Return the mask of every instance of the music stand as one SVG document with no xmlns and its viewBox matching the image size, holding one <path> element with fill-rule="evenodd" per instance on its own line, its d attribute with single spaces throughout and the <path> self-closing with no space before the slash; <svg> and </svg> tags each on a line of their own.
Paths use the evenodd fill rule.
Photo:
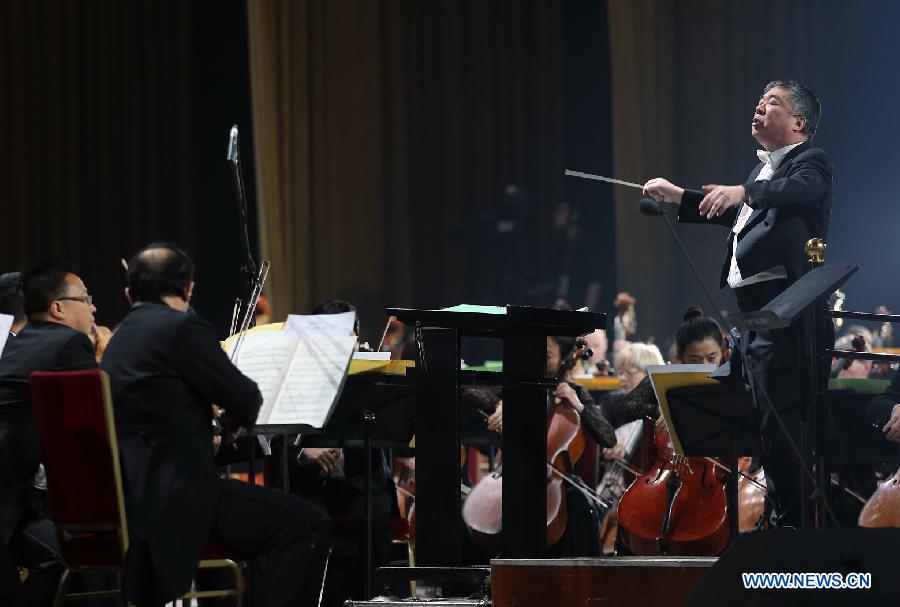
<svg viewBox="0 0 900 607">
<path fill-rule="evenodd" d="M 546 551 L 546 412 L 547 390 L 555 387 L 557 381 L 544 377 L 546 361 L 546 336 L 551 335 L 578 336 L 606 326 L 605 314 L 508 305 L 503 307 L 467 306 L 438 310 L 388 308 L 387 313 L 415 328 L 418 354 L 414 376 L 416 380 L 417 534 L 417 563 L 428 566 L 452 566 L 462 563 L 463 526 L 460 512 L 458 404 L 459 386 L 468 384 L 499 386 L 503 388 L 504 416 L 503 448 L 504 459 L 501 544 L 503 553 L 508 557 L 537 558 Z M 470 336 L 501 339 L 503 350 L 503 373 L 468 372 L 460 369 L 460 338 Z"/>
<path fill-rule="evenodd" d="M 663 408 L 671 437 L 678 453 L 693 457 L 718 457 L 728 461 L 731 471 L 728 482 L 727 495 L 731 539 L 736 538 L 739 531 L 738 510 L 738 472 L 737 461 L 739 456 L 758 456 L 762 451 L 757 414 L 749 394 L 741 387 L 730 384 L 713 384 L 673 388 L 666 391 L 667 411 Z"/>
<path fill-rule="evenodd" d="M 372 453 L 375 448 L 407 448 L 414 434 L 415 399 L 414 387 L 405 376 L 390 376 L 377 373 L 368 373 L 349 376 L 335 408 L 324 429 L 309 435 L 304 435 L 304 446 L 313 447 L 339 446 L 343 448 L 362 448 L 365 452 L 365 469 L 363 486 L 365 519 L 364 560 L 365 565 L 364 586 L 366 598 L 372 597 L 374 567 L 373 562 Z M 287 463 L 287 442 L 283 445 L 282 472 L 285 490 L 289 490 Z"/>
<path fill-rule="evenodd" d="M 802 314 L 809 311 L 803 338 L 809 360 L 807 377 L 810 402 L 802 410 L 812 410 L 812 421 L 816 436 L 815 450 L 818 463 L 818 483 L 809 471 L 807 460 L 806 414 L 801 415 L 799 447 L 787 430 L 779 413 L 763 390 L 762 395 L 750 364 L 744 365 L 753 398 L 758 406 L 765 402 L 797 455 L 805 472 L 801 480 L 804 495 L 809 494 L 806 490 L 807 477 L 811 478 L 815 492 L 824 508 L 835 518 L 827 502 L 823 487 L 827 484 L 824 449 L 825 443 L 822 431 L 821 415 L 818 404 L 820 400 L 821 356 L 818 346 L 818 320 L 825 299 L 848 280 L 862 265 L 854 262 L 841 262 L 821 265 L 810 270 L 767 304 L 761 310 L 735 314 L 725 314 L 728 321 L 741 331 L 774 330 L 785 329 Z M 747 339 L 740 339 L 739 351 L 743 361 L 748 361 L 746 348 L 750 345 Z M 798 367 L 802 369 L 804 351 L 802 347 L 798 351 Z M 805 522 L 806 508 L 801 510 L 801 518 Z"/>
</svg>

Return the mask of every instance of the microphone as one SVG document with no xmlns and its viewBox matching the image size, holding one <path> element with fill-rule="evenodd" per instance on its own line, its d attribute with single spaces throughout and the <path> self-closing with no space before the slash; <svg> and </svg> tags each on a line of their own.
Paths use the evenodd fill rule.
<svg viewBox="0 0 900 607">
<path fill-rule="evenodd" d="M 227 160 L 233 164 L 237 164 L 239 151 L 238 142 L 239 138 L 238 127 L 237 125 L 233 125 L 230 131 L 227 153 Z"/>
<path fill-rule="evenodd" d="M 639 209 L 641 213 L 650 216 L 658 216 L 664 213 L 658 202 L 653 199 L 648 197 L 640 198 L 639 205 Z"/>
</svg>

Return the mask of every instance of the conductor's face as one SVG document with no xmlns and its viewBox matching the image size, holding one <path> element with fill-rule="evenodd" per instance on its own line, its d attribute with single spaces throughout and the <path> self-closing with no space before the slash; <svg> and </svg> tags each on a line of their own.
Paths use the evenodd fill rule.
<svg viewBox="0 0 900 607">
<path fill-rule="evenodd" d="M 804 125 L 804 118 L 792 115 L 792 110 L 787 91 L 780 87 L 773 87 L 760 98 L 757 104 L 751 126 L 751 132 L 754 138 L 765 148 L 770 152 L 780 148 L 807 139 L 800 132 Z"/>
</svg>

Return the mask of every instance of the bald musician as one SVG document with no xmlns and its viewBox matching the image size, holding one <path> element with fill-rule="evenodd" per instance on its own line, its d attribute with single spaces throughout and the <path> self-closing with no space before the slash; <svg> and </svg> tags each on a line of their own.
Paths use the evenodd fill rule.
<svg viewBox="0 0 900 607">
<path fill-rule="evenodd" d="M 701 191 L 684 189 L 663 178 L 650 179 L 644 186 L 644 193 L 658 201 L 679 203 L 679 222 L 716 224 L 729 228 L 720 285 L 733 288 L 741 311 L 759 310 L 801 276 L 808 268 L 804 244 L 813 237 L 826 238 L 832 205 L 833 168 L 825 152 L 811 145 L 821 114 L 821 103 L 811 90 L 796 82 L 777 80 L 766 85 L 756 105 L 751 124 L 751 134 L 764 149 L 757 152 L 760 161 L 742 185 L 704 185 Z M 795 442 L 799 436 L 802 376 L 798 367 L 796 345 L 801 330 L 797 322 L 788 330 L 750 332 L 748 336 L 749 363 L 756 377 L 783 419 Z M 802 466 L 769 408 L 761 404 L 761 428 L 764 441 L 764 463 L 770 495 L 774 495 L 778 525 L 797 526 L 801 521 L 801 510 L 809 504 L 801 490 Z"/>
<path fill-rule="evenodd" d="M 193 265 L 186 253 L 173 244 L 157 243 L 141 249 L 128 263 L 126 296 L 133 306 L 108 345 L 101 364 L 111 381 L 125 486 L 130 538 L 124 583 L 125 598 L 141 607 L 158 606 L 188 591 L 204 547 L 212 539 L 254 556 L 254 604 L 275 607 L 316 605 L 328 543 L 329 524 L 327 515 L 320 509 L 290 494 L 233 480 L 219 479 L 213 465 L 211 404 L 226 410 L 230 427 L 252 428 L 263 400 L 256 385 L 230 362 L 209 323 L 188 310 L 194 286 Z"/>
</svg>

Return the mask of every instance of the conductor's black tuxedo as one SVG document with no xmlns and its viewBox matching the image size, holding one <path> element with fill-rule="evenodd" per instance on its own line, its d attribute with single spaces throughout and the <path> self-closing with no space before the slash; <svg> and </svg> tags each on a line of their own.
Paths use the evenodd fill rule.
<svg viewBox="0 0 900 607">
<path fill-rule="evenodd" d="M 808 266 L 805 253 L 805 243 L 812 237 L 826 238 L 831 212 L 833 193 L 833 169 L 824 151 L 805 142 L 790 150 L 781 161 L 769 180 L 755 181 L 765 165 L 761 161 L 750 174 L 745 185 L 749 200 L 748 204 L 753 210 L 748 221 L 737 237 L 737 263 L 743 277 L 747 278 L 780 265 L 785 267 L 789 284 L 805 273 Z M 685 190 L 679 210 L 678 222 L 693 223 L 714 223 L 731 228 L 735 225 L 741 205 L 735 205 L 719 216 L 709 220 L 700 215 L 698 207 L 706 193 L 698 190 Z M 726 253 L 719 286 L 725 288 L 731 262 L 734 235 L 730 228 L 726 237 Z"/>
<path fill-rule="evenodd" d="M 10 337 L 0 359 L 0 539 L 3 550 L 9 544 L 14 558 L 33 572 L 23 592 L 29 604 L 40 604 L 39 596 L 46 596 L 52 601 L 56 581 L 61 572 L 52 525 L 46 520 L 42 505 L 46 498 L 34 486 L 35 475 L 41 460 L 41 455 L 30 391 L 29 375 L 35 371 L 64 371 L 96 368 L 93 347 L 87 335 L 64 325 L 50 322 L 35 321 L 29 323 L 16 337 Z"/>
<path fill-rule="evenodd" d="M 109 342 L 101 366 L 110 375 L 126 494 L 130 541 L 125 580 L 125 597 L 140 606 L 161 604 L 188 590 L 203 548 L 212 537 L 244 552 L 265 553 L 266 570 L 260 585 L 260 605 L 296 605 L 312 553 L 324 550 L 327 522 L 326 514 L 294 497 L 259 487 L 218 479 L 213 462 L 211 404 L 219 405 L 242 427 L 253 427 L 262 399 L 256 384 L 237 370 L 222 349 L 210 325 L 197 315 L 180 312 L 162 303 L 136 303 Z"/>
<path fill-rule="evenodd" d="M 765 164 L 760 162 L 750 174 L 745 186 L 752 211 L 747 222 L 737 235 L 736 260 L 742 278 L 746 279 L 780 266 L 785 270 L 785 277 L 734 288 L 741 312 L 759 310 L 807 271 L 806 242 L 813 237 L 826 238 L 832 208 L 833 186 L 833 169 L 824 151 L 805 142 L 790 150 L 781 160 L 768 180 L 756 181 Z M 753 331 L 742 337 L 747 347 L 748 361 L 754 377 L 780 413 L 794 441 L 799 437 L 802 376 L 798 364 L 797 344 L 802 333 L 801 323 L 796 321 L 789 329 L 774 331 Z M 761 405 L 760 421 L 765 450 L 764 462 L 770 491 L 779 503 L 780 524 L 794 526 L 801 524 L 800 511 L 808 506 L 808 498 L 802 494 L 801 478 L 804 473 L 784 433 L 773 417 L 769 408 Z M 708 220 L 700 215 L 698 206 L 705 192 L 686 189 L 679 209 L 679 221 L 690 223 L 715 223 L 730 228 L 725 240 L 726 252 L 719 286 L 726 286 L 732 259 L 735 234 L 732 229 L 737 221 L 741 205 L 729 208 L 722 216 Z M 828 333 L 823 339 L 833 339 L 833 333 Z"/>
</svg>

